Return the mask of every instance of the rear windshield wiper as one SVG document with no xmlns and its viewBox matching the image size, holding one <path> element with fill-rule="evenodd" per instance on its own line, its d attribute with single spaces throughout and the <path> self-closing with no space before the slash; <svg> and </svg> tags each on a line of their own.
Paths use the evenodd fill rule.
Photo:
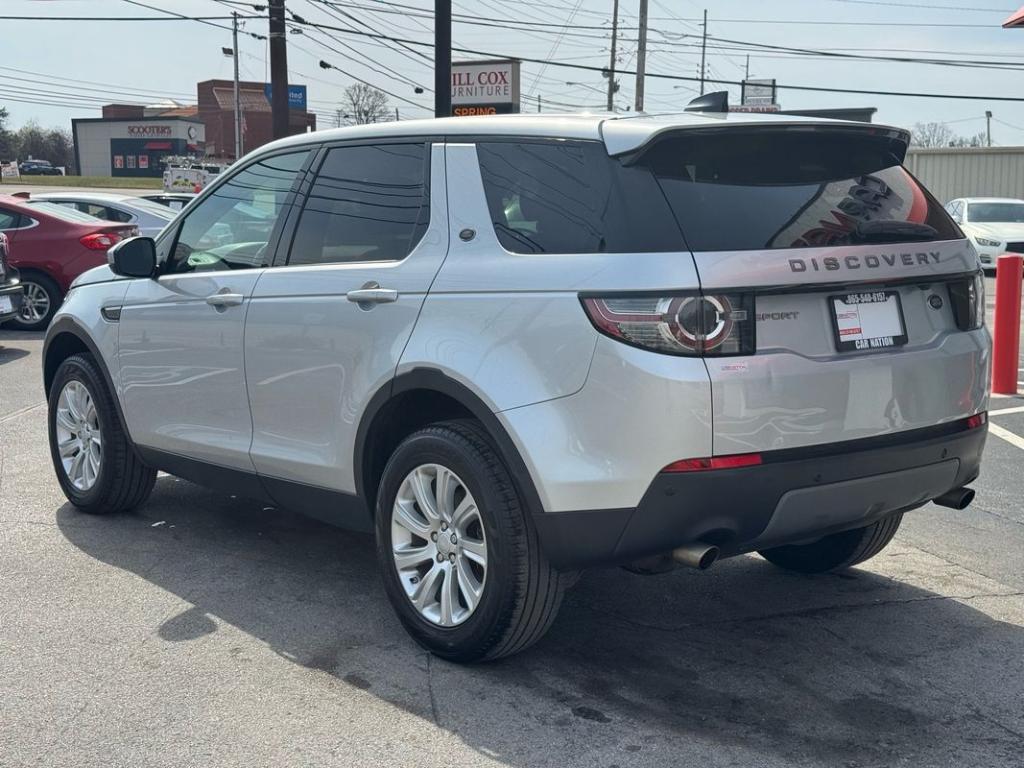
<svg viewBox="0 0 1024 768">
<path fill-rule="evenodd" d="M 930 225 L 917 223 L 891 220 L 881 220 L 879 221 L 868 221 L 859 223 L 850 236 L 851 243 L 882 243 L 924 241 L 938 240 L 939 236 L 937 230 Z"/>
</svg>

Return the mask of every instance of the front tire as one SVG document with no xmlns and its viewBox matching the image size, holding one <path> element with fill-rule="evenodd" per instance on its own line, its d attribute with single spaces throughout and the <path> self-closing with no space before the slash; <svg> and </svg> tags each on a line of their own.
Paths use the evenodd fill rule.
<svg viewBox="0 0 1024 768">
<path fill-rule="evenodd" d="M 55 282 L 47 276 L 31 272 L 22 272 L 21 282 L 24 289 L 21 307 L 16 315 L 8 321 L 9 325 L 24 331 L 35 331 L 45 329 L 61 305 L 62 297 L 60 290 Z"/>
<path fill-rule="evenodd" d="M 535 529 L 508 472 L 484 431 L 475 421 L 457 421 L 428 426 L 405 439 L 391 457 L 381 479 L 376 512 L 377 551 L 386 591 L 401 622 L 418 643 L 441 658 L 462 662 L 494 659 L 517 653 L 540 639 L 555 619 L 568 578 L 551 567 L 541 551 Z"/>
<path fill-rule="evenodd" d="M 97 514 L 125 511 L 136 507 L 147 499 L 155 485 L 156 471 L 143 463 L 128 440 L 120 421 L 113 398 L 94 358 L 88 354 L 75 354 L 64 360 L 56 371 L 50 391 L 48 406 L 48 421 L 51 456 L 59 484 L 68 500 L 84 513 Z"/>
<path fill-rule="evenodd" d="M 830 535 L 810 544 L 783 546 L 759 551 L 760 555 L 773 564 L 784 569 L 809 574 L 823 573 L 845 569 L 863 562 L 875 556 L 887 546 L 897 532 L 903 517 L 902 513 L 896 513 L 867 526 Z"/>
</svg>

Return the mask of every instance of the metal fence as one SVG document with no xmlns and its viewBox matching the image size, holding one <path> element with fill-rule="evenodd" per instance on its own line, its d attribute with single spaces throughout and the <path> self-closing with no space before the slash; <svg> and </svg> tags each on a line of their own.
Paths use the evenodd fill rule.
<svg viewBox="0 0 1024 768">
<path fill-rule="evenodd" d="M 1024 198 L 1024 147 L 970 147 L 966 148 L 943 148 L 913 149 L 907 154 L 906 166 L 943 204 L 955 198 L 978 196 Z"/>
</svg>

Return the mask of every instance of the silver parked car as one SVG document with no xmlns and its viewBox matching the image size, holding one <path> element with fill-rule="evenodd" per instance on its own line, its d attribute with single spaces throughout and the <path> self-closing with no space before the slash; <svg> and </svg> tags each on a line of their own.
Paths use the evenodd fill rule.
<svg viewBox="0 0 1024 768">
<path fill-rule="evenodd" d="M 88 192 L 53 192 L 51 193 L 33 193 L 27 202 L 40 201 L 60 204 L 80 211 L 102 220 L 136 225 L 143 236 L 156 237 L 177 213 L 168 207 L 155 202 L 127 195 L 121 195 L 114 193 Z"/>
<path fill-rule="evenodd" d="M 757 552 L 782 568 L 814 573 L 846 568 L 874 556 L 892 539 L 904 514 L 931 501 L 961 509 L 971 501 L 985 439 L 990 347 L 977 254 L 949 216 L 901 165 L 910 137 L 897 128 L 789 117 L 694 112 L 681 115 L 472 117 L 359 126 L 292 137 L 262 147 L 230 169 L 157 239 L 129 239 L 110 250 L 110 264 L 81 276 L 49 329 L 44 350 L 52 458 L 63 492 L 85 513 L 106 513 L 142 505 L 153 490 L 157 470 L 299 510 L 352 529 L 373 532 L 387 595 L 411 636 L 439 656 L 460 661 L 497 658 L 522 650 L 545 633 L 578 570 L 611 563 L 654 573 L 673 563 L 705 568 L 718 558 Z"/>
</svg>

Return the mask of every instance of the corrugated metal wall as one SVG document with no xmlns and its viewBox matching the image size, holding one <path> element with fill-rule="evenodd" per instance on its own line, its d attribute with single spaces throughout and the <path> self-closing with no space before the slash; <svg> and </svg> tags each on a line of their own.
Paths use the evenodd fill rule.
<svg viewBox="0 0 1024 768">
<path fill-rule="evenodd" d="M 913 149 L 907 154 L 906 166 L 943 204 L 958 197 L 985 196 L 1024 198 L 1024 147 L 984 147 L 980 148 L 957 148 Z"/>
</svg>

